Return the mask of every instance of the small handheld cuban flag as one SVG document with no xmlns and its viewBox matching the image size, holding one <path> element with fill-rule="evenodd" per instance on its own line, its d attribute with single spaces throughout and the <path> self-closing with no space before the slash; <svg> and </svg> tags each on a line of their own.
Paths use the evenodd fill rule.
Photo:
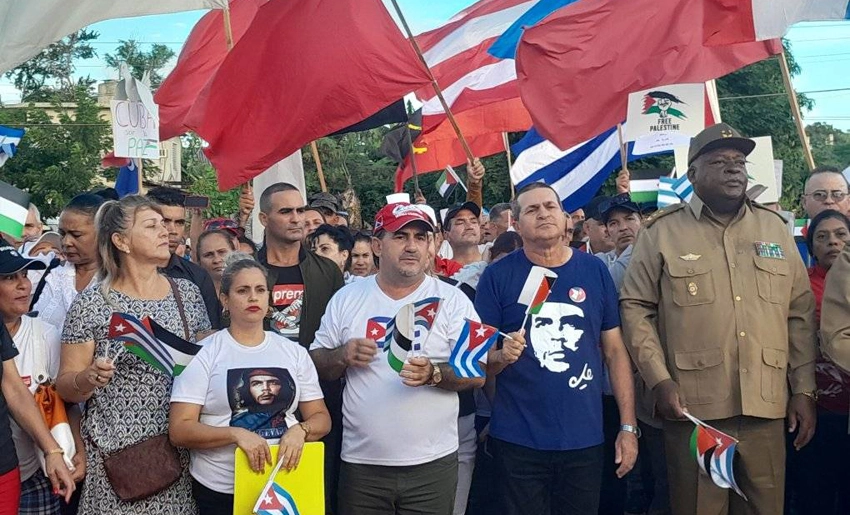
<svg viewBox="0 0 850 515">
<path fill-rule="evenodd" d="M 272 482 L 263 493 L 260 498 L 255 513 L 258 515 L 299 515 L 300 513 L 293 498 L 282 486 L 275 482 Z"/>
<path fill-rule="evenodd" d="M 437 297 L 432 297 L 418 301 L 413 304 L 414 308 L 414 339 L 412 348 L 415 357 L 422 351 L 429 336 L 432 327 L 441 307 L 442 299 Z"/>
<path fill-rule="evenodd" d="M 365 338 L 370 339 L 375 341 L 379 349 L 383 349 L 388 339 L 388 337 L 392 335 L 394 323 L 394 320 L 388 317 L 373 317 L 368 320 L 367 323 Z"/>
<path fill-rule="evenodd" d="M 484 372 L 481 368 L 479 363 L 496 341 L 499 334 L 497 328 L 465 318 L 465 323 L 450 356 L 449 363 L 458 377 L 463 378 L 475 378 L 484 377 Z"/>
</svg>

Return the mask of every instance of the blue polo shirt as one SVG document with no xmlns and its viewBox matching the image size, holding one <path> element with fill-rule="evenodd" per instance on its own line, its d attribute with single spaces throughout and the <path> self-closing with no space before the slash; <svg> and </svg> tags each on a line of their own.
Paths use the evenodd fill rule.
<svg viewBox="0 0 850 515">
<path fill-rule="evenodd" d="M 617 292 L 607 267 L 599 258 L 575 250 L 567 264 L 549 269 L 559 275 L 548 298 L 539 314 L 530 316 L 525 325 L 527 346 L 516 363 L 508 366 L 498 375 L 494 405 L 490 425 L 490 434 L 498 439 L 538 450 L 571 450 L 591 447 L 603 443 L 602 417 L 603 361 L 601 350 L 601 332 L 618 327 L 620 323 Z M 526 306 L 516 302 L 533 265 L 521 248 L 485 269 L 478 285 L 475 307 L 482 321 L 506 333 L 518 331 L 525 316 Z"/>
</svg>

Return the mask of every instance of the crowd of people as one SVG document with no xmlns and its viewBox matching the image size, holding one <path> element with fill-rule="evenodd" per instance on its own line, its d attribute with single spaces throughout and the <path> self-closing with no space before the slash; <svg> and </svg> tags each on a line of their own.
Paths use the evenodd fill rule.
<svg viewBox="0 0 850 515">
<path fill-rule="evenodd" d="M 233 514 L 235 449 L 241 449 L 262 482 L 279 459 L 284 470 L 298 468 L 305 442 L 323 441 L 326 513 L 348 515 L 738 514 L 850 514 L 850 473 L 842 461 L 850 452 L 850 214 L 847 179 L 837 169 L 819 168 L 808 177 L 801 202 L 810 221 L 798 242 L 779 213 L 748 198 L 746 160 L 755 143 L 725 124 L 709 127 L 692 140 L 688 161 L 694 199 L 656 212 L 631 200 L 623 173 L 615 197 L 598 196 L 577 212 L 565 213 L 556 191 L 540 182 L 525 187 L 510 201 L 483 209 L 481 195 L 485 172 L 479 160 L 470 163 L 467 201 L 439 213 L 418 194 L 412 203 L 394 201 L 381 208 L 367 229 L 351 229 L 338 197 L 324 192 L 305 197 L 293 184 L 277 183 L 260 192 L 258 204 L 263 233 L 257 246 L 247 225 L 254 207 L 253 191 L 244 187 L 235 217 L 206 220 L 186 206 L 181 191 L 163 187 L 118 200 L 107 191 L 81 193 L 64 206 L 55 232 L 45 228 L 34 205 L 20 241 L 8 236 L 0 245 L 0 383 L 0 514 Z M 733 472 L 744 498 L 702 472 L 691 443 L 694 426 L 689 414 L 739 440 Z M 461 377 L 448 362 L 467 321 L 482 322 L 500 331 L 498 342 L 481 360 L 487 377 Z M 47 426 L 40 403 L 45 390 L 56 391 L 68 417 L 66 434 Z M 399 360 L 392 347 L 413 331 L 411 305 L 428 307 L 415 318 L 421 345 Z M 551 277 L 545 301 L 532 307 L 521 302 L 535 273 Z"/>
</svg>

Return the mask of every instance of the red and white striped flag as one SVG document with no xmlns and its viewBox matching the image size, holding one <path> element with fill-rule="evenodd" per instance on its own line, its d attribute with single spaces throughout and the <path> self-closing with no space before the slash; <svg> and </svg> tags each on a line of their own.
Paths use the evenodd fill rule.
<svg viewBox="0 0 850 515">
<path fill-rule="evenodd" d="M 520 97 L 514 59 L 500 59 L 489 54 L 487 49 L 521 16 L 536 4 L 537 0 L 482 0 L 456 15 L 446 25 L 415 37 L 425 58 L 443 92 L 445 98 L 454 114 L 485 105 Z M 416 96 L 423 101 L 423 133 L 429 132 L 446 119 L 444 110 L 432 87 L 426 86 L 417 91 Z M 510 130 L 527 130 L 529 126 L 525 125 Z"/>
</svg>

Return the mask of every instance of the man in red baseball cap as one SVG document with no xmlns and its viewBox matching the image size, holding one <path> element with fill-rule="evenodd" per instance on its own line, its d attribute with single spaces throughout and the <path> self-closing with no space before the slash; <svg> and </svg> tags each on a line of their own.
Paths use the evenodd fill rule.
<svg viewBox="0 0 850 515">
<path fill-rule="evenodd" d="M 411 512 L 450 515 L 453 511 L 458 474 L 458 395 L 454 392 L 483 386 L 484 378 L 459 378 L 448 363 L 454 341 L 460 336 L 465 318 L 479 320 L 470 301 L 462 291 L 429 275 L 435 226 L 429 214 L 419 206 L 398 202 L 383 207 L 376 216 L 372 249 L 380 259 L 379 273 L 348 285 L 332 297 L 310 350 L 320 376 L 327 379 L 347 378 L 343 396 L 343 441 L 339 491 L 340 514 Z M 404 435 L 404 445 L 385 435 L 389 426 L 394 434 Z M 413 317 L 418 321 L 413 332 Z"/>
</svg>

